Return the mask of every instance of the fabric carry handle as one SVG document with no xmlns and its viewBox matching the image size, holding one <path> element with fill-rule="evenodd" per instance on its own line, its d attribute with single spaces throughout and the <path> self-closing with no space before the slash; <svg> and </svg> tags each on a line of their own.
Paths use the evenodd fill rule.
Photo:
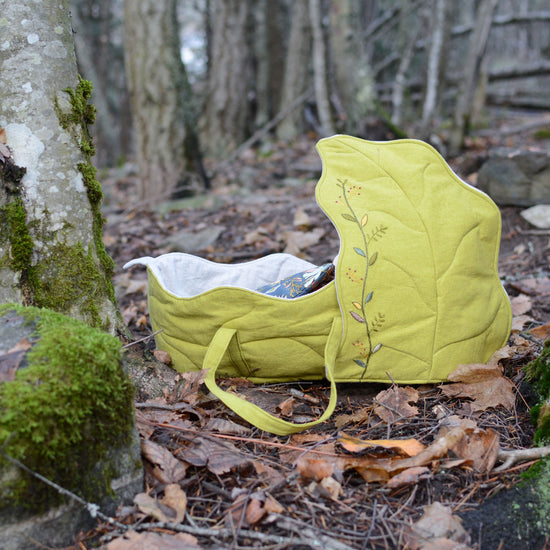
<svg viewBox="0 0 550 550">
<path fill-rule="evenodd" d="M 334 367 L 341 335 L 342 326 L 341 317 L 334 319 L 325 347 L 325 356 L 326 376 L 330 383 L 330 396 L 328 406 L 320 418 L 311 422 L 296 424 L 286 421 L 274 416 L 257 406 L 236 395 L 223 390 L 216 384 L 215 376 L 217 369 L 233 338 L 236 334 L 236 329 L 225 327 L 219 328 L 211 342 L 203 361 L 203 369 L 209 369 L 205 379 L 206 387 L 227 406 L 250 423 L 263 430 L 278 435 L 287 435 L 308 429 L 328 419 L 334 411 L 336 405 L 337 395 L 336 385 L 334 379 Z"/>
</svg>

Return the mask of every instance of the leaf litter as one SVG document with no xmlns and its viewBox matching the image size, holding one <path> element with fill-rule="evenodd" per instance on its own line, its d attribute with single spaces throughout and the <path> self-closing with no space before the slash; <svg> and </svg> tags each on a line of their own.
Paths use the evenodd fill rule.
<svg viewBox="0 0 550 550">
<path fill-rule="evenodd" d="M 503 450 L 521 450 L 531 447 L 533 431 L 524 397 L 523 367 L 538 353 L 549 330 L 543 323 L 550 310 L 545 278 L 539 276 L 543 256 L 526 255 L 519 246 L 520 209 L 504 209 L 500 272 L 512 300 L 516 317 L 509 345 L 483 365 L 461 365 L 451 374 L 449 384 L 411 387 L 341 384 L 338 408 L 331 421 L 317 428 L 285 438 L 262 433 L 248 425 L 205 392 L 201 373 L 182 373 L 169 389 L 140 403 L 137 414 L 147 483 L 133 505 L 120 510 L 120 518 L 130 529 L 125 533 L 101 523 L 89 537 L 98 537 L 107 550 L 151 548 L 205 548 L 238 545 L 251 547 L 314 548 L 313 540 L 332 548 L 471 548 L 473 544 L 457 516 L 517 481 L 524 464 L 497 473 Z M 289 179 L 300 178 L 302 186 L 271 181 L 269 168 L 281 162 L 282 154 L 276 150 L 266 170 L 259 169 L 253 202 L 221 191 L 232 188 L 221 182 L 211 201 L 218 207 L 192 207 L 167 212 L 127 211 L 112 207 L 104 240 L 119 266 L 135 256 L 164 254 L 170 233 L 221 224 L 228 230 L 213 244 L 195 253 L 214 261 L 240 262 L 287 249 L 318 264 L 331 260 L 338 252 L 338 236 L 313 204 L 313 188 L 319 172 L 303 172 L 301 159 L 309 155 L 311 143 L 296 145 L 296 158 L 287 161 Z M 328 401 L 328 386 L 322 383 L 287 384 L 253 388 L 246 381 L 232 380 L 225 384 L 274 413 L 293 420 L 313 418 Z M 137 269 L 129 276 L 118 271 L 115 280 L 121 311 L 137 339 L 151 334 L 146 299 L 146 273 Z M 145 355 L 155 350 L 152 338 L 138 345 Z"/>
</svg>

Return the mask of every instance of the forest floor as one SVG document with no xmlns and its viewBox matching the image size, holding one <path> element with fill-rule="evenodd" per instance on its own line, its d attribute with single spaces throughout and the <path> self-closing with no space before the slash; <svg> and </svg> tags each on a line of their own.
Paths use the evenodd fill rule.
<svg viewBox="0 0 550 550">
<path fill-rule="evenodd" d="M 519 214 L 521 209 L 510 205 L 501 209 L 503 223 L 499 273 L 512 301 L 515 320 L 508 345 L 493 362 L 499 379 L 477 381 L 475 369 L 463 377 L 462 395 L 447 389 L 454 384 L 402 387 L 373 384 L 340 384 L 337 409 L 330 421 L 300 434 L 282 438 L 262 432 L 244 422 L 205 391 L 200 372 L 179 375 L 179 383 L 157 399 L 138 398 L 136 415 L 146 469 L 146 487 L 132 505 L 119 509 L 116 519 L 128 527 L 128 531 L 105 524 L 82 536 L 81 549 L 101 542 L 106 550 L 169 548 L 277 548 L 300 549 L 485 548 L 482 530 L 471 534 L 458 515 L 475 510 L 490 497 L 517 484 L 534 460 L 507 460 L 506 451 L 532 447 L 533 428 L 529 420 L 530 391 L 522 368 L 536 357 L 550 331 L 549 231 L 534 230 Z M 158 255 L 186 247 L 186 251 L 219 262 L 238 263 L 284 250 L 318 264 L 333 260 L 340 242 L 332 224 L 315 203 L 314 188 L 321 169 L 312 138 L 305 138 L 291 147 L 274 144 L 245 152 L 239 159 L 219 169 L 209 194 L 166 204 L 160 209 L 128 206 L 128 197 L 137 196 L 137 179 L 128 168 L 105 176 L 106 208 L 105 243 L 116 264 L 115 287 L 124 319 L 136 339 L 151 335 L 147 307 L 145 269 L 121 270 L 122 265 L 133 258 Z M 284 418 L 301 421 L 316 417 L 327 402 L 328 388 L 326 382 L 269 385 L 254 389 L 244 380 L 228 380 L 225 385 Z M 490 147 L 501 144 L 522 147 L 537 145 L 529 131 L 492 138 L 482 137 L 470 140 L 467 150 L 450 164 L 462 178 L 475 184 L 476 172 Z M 154 348 L 152 338 L 136 346 L 134 352 L 150 356 Z M 503 127 L 526 122 L 501 120 Z"/>
</svg>

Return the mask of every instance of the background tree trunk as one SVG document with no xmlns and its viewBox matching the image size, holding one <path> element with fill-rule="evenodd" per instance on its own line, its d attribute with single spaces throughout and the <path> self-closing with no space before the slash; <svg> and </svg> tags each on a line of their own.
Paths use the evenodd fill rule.
<svg viewBox="0 0 550 550">
<path fill-rule="evenodd" d="M 142 184 L 140 198 L 155 202 L 169 198 L 174 192 L 193 188 L 194 158 L 199 152 L 190 150 L 189 142 L 195 131 L 192 127 L 193 116 L 188 111 L 193 108 L 189 97 L 190 89 L 185 69 L 180 56 L 179 38 L 176 11 L 176 0 L 161 2 L 157 0 L 124 1 L 125 38 L 126 44 L 125 56 L 136 139 L 137 154 Z"/>
<path fill-rule="evenodd" d="M 2 43 L 10 46 L 0 48 L 0 105 L 0 126 L 3 138 L 13 153 L 13 163 L 24 170 L 6 170 L 11 160 L 0 164 L 0 303 L 12 302 L 50 308 L 83 320 L 90 324 L 113 330 L 118 318 L 111 277 L 113 265 L 102 244 L 101 190 L 90 159 L 93 151 L 86 124 L 93 121 L 94 109 L 86 105 L 91 91 L 87 83 L 78 81 L 68 0 L 45 0 L 38 3 L 2 2 Z"/>
<path fill-rule="evenodd" d="M 222 158 L 238 147 L 249 134 L 249 98 L 251 67 L 250 42 L 250 0 L 212 0 L 213 25 L 210 66 L 207 88 L 207 97 L 203 119 L 203 140 L 206 154 L 216 158 Z"/>
<path fill-rule="evenodd" d="M 320 124 L 319 131 L 322 137 L 331 135 L 335 133 L 332 118 L 327 79 L 327 73 L 326 46 L 322 23 L 321 0 L 309 0 L 309 11 L 313 40 L 313 75 L 315 96 L 318 116 Z"/>
<path fill-rule="evenodd" d="M 331 73 L 333 77 L 334 89 L 338 99 L 337 103 L 342 108 L 340 128 L 348 134 L 356 135 L 362 132 L 362 124 L 369 112 L 373 111 L 375 95 L 374 84 L 363 38 L 365 18 L 363 16 L 364 2 L 357 0 L 343 0 L 331 3 L 330 12 L 330 36 L 332 67 Z"/>
<path fill-rule="evenodd" d="M 308 0 L 295 0 L 292 4 L 292 11 L 290 32 L 283 78 L 279 112 L 285 111 L 310 85 L 311 47 L 311 35 L 309 19 Z M 284 140 L 293 140 L 304 131 L 304 108 L 298 108 L 289 114 L 277 127 L 277 138 Z"/>
<path fill-rule="evenodd" d="M 459 151 L 463 144 L 465 134 L 468 130 L 470 121 L 473 99 L 476 89 L 491 27 L 493 14 L 498 0 L 481 0 L 477 13 L 476 23 L 471 35 L 468 50 L 461 82 L 459 86 L 452 131 L 450 135 L 449 148 L 451 154 L 455 154 Z"/>
</svg>

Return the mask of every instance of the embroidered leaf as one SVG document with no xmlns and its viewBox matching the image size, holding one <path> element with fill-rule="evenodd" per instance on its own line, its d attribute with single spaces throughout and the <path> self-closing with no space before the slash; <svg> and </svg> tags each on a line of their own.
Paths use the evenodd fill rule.
<svg viewBox="0 0 550 550">
<path fill-rule="evenodd" d="M 361 323 L 365 323 L 365 320 L 359 315 L 355 312 L 354 311 L 350 311 L 351 316 L 356 320 Z"/>
<path fill-rule="evenodd" d="M 352 305 L 358 309 L 362 309 L 362 307 L 360 303 L 358 302 L 352 302 Z"/>
<path fill-rule="evenodd" d="M 347 220 L 350 221 L 354 222 L 356 221 L 355 217 L 350 214 L 346 213 L 342 213 L 342 217 Z"/>
<path fill-rule="evenodd" d="M 365 304 L 366 304 L 371 301 L 371 300 L 373 296 L 373 291 L 372 291 L 370 292 L 369 292 L 365 299 Z"/>
<path fill-rule="evenodd" d="M 356 359 L 354 359 L 354 362 L 362 368 L 365 369 L 366 367 L 366 363 L 364 361 Z"/>
<path fill-rule="evenodd" d="M 354 251 L 361 256 L 365 257 L 366 256 L 365 252 L 361 249 L 356 247 L 354 247 Z"/>
<path fill-rule="evenodd" d="M 373 354 L 377 352 L 381 349 L 382 345 L 383 344 L 379 343 L 373 348 L 372 353 Z"/>
<path fill-rule="evenodd" d="M 362 219 L 361 222 L 361 226 L 363 227 L 367 224 L 368 220 L 368 214 L 365 214 Z"/>
<path fill-rule="evenodd" d="M 371 257 L 369 260 L 369 266 L 372 266 L 376 261 L 378 257 L 378 252 L 375 252 Z"/>
</svg>

